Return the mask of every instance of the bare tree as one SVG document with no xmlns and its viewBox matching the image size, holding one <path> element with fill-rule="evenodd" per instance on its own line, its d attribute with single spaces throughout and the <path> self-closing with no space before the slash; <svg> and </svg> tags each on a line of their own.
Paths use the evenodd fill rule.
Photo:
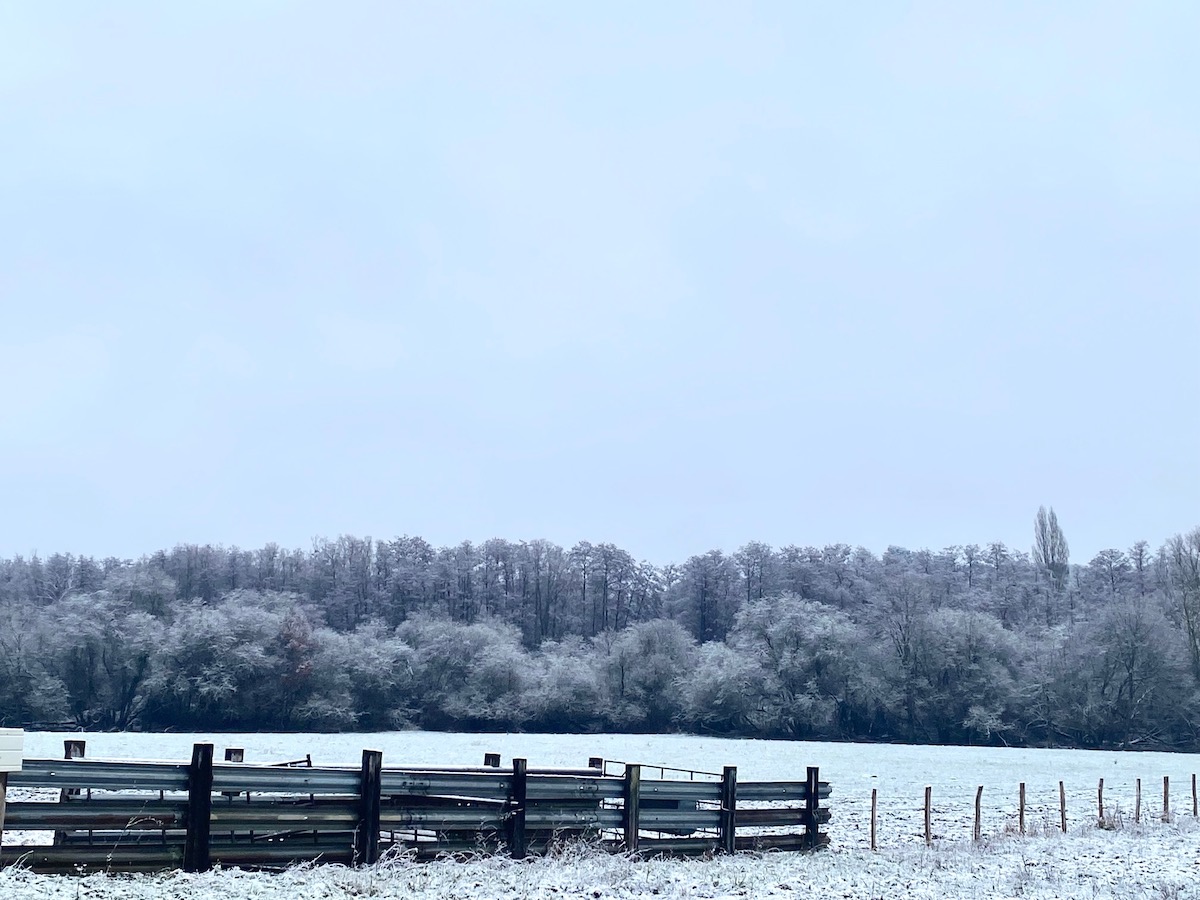
<svg viewBox="0 0 1200 900">
<path fill-rule="evenodd" d="M 1185 535 L 1176 535 L 1168 541 L 1166 546 L 1169 572 L 1169 590 L 1172 595 L 1184 625 L 1192 670 L 1196 678 L 1200 681 L 1200 526 Z"/>
<path fill-rule="evenodd" d="M 1040 506 L 1035 521 L 1035 542 L 1033 550 L 1034 559 L 1040 568 L 1049 574 L 1056 590 L 1061 591 L 1064 587 L 1069 568 L 1069 547 L 1052 506 L 1047 514 L 1046 507 Z"/>
</svg>

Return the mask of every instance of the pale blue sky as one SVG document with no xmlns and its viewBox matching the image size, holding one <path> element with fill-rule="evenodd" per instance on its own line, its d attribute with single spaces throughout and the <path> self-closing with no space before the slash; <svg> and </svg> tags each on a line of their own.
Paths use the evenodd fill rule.
<svg viewBox="0 0 1200 900">
<path fill-rule="evenodd" d="M 1200 68 L 1198 3 L 237 3 L 2 3 L 0 11 L 0 554 L 61 551 L 133 557 L 181 542 L 307 546 L 313 536 L 420 534 L 436 544 L 491 538 L 611 541 L 658 563 L 747 542 L 925 547 L 997 540 L 1028 550 L 1038 504 L 1054 505 L 1078 563 L 1104 548 L 1162 539 L 1200 524 Z"/>
</svg>

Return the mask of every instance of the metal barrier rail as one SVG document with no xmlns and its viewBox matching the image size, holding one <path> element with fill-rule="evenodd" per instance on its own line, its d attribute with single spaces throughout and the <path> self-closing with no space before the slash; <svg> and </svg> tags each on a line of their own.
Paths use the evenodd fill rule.
<svg viewBox="0 0 1200 900">
<path fill-rule="evenodd" d="M 728 767 L 721 775 L 663 766 L 644 767 L 654 773 L 688 773 L 688 778 L 641 779 L 643 766 L 625 762 L 621 776 L 606 774 L 602 760 L 585 768 L 529 768 L 523 759 L 514 759 L 511 770 L 496 767 L 382 767 L 382 753 L 364 750 L 362 767 L 282 767 L 239 762 L 213 763 L 212 744 L 197 744 L 190 763 L 70 759 L 25 759 L 22 771 L 9 776 L 12 787 L 61 789 L 59 802 L 24 800 L 10 802 L 0 828 L 56 832 L 54 847 L 5 848 L 0 864 L 19 862 L 42 871 L 145 871 L 176 866 L 196 872 L 217 864 L 272 868 L 307 860 L 370 864 L 388 847 L 405 848 L 421 858 L 503 845 L 517 858 L 567 837 L 588 834 L 603 846 L 643 854 L 815 848 L 825 841 L 818 828 L 831 817 L 819 803 L 832 792 L 811 767 L 806 781 L 737 782 L 735 767 Z"/>
</svg>

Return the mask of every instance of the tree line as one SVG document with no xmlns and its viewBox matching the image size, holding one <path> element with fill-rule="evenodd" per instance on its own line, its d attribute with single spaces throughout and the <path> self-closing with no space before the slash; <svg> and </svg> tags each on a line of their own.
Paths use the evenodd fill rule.
<svg viewBox="0 0 1200 900">
<path fill-rule="evenodd" d="M 674 565 L 652 565 L 611 544 L 492 540 L 437 548 L 418 537 L 317 539 L 309 550 L 181 545 L 133 561 L 64 554 L 0 559 L 0 724 L 98 729 L 279 730 L 426 729 L 580 731 L 689 731 L 726 735 L 1044 746 L 1200 748 L 1200 528 L 1168 539 L 1155 551 L 1143 540 L 1127 550 L 1105 549 L 1085 564 L 1070 564 L 1068 545 L 1054 512 L 1038 511 L 1030 553 L 997 543 L 912 551 L 892 546 L 881 555 L 843 544 L 776 548 L 752 541 L 731 554 L 716 549 Z"/>
</svg>

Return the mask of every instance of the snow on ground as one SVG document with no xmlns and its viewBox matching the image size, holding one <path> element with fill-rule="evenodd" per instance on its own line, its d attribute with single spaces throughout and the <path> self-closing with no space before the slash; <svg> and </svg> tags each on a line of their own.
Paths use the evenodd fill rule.
<svg viewBox="0 0 1200 900">
<path fill-rule="evenodd" d="M 295 759 L 311 753 L 316 764 L 358 765 L 363 747 L 383 750 L 385 764 L 479 764 L 485 751 L 529 758 L 531 766 L 583 766 L 590 756 L 719 772 L 723 765 L 738 765 L 739 780 L 802 779 L 807 765 L 817 765 L 833 787 L 832 850 L 813 855 L 778 853 L 702 860 L 638 861 L 575 849 L 553 858 L 516 862 L 502 858 L 418 864 L 399 859 L 369 870 L 303 866 L 278 875 L 224 871 L 199 875 L 47 877 L 9 869 L 0 874 L 0 899 L 115 898 L 224 900 L 288 898 L 572 898 L 773 897 L 827 896 L 832 898 L 955 897 L 1200 898 L 1200 825 L 1192 818 L 1191 773 L 1200 770 L 1200 756 L 1181 754 L 777 742 L 652 735 L 444 734 L 401 732 L 364 735 L 253 734 L 86 734 L 88 757 L 188 759 L 192 743 L 207 739 L 218 747 L 244 747 L 247 762 Z M 61 757 L 63 734 L 32 733 L 26 737 L 26 756 Z M 880 853 L 866 849 L 871 788 L 879 790 Z M 1118 812 L 1119 828 L 1111 831 L 1096 828 L 1096 787 L 1104 777 L 1106 810 Z M 935 847 L 923 847 L 923 791 L 933 785 Z M 984 784 L 983 843 L 970 841 L 975 785 Z M 1016 835 L 1017 784 L 1027 783 L 1027 837 Z M 1058 780 L 1064 781 L 1068 798 L 1069 834 L 1058 833 Z M 1161 823 L 1162 776 L 1171 778 L 1171 823 Z M 1142 824 L 1133 824 L 1134 780 L 1143 781 Z"/>
<path fill-rule="evenodd" d="M 10 900 L 269 900 L 383 898 L 487 900 L 494 898 L 579 898 L 583 900 L 668 900 L 672 898 L 910 898 L 1152 898 L 1164 900 L 1200 897 L 1200 829 L 1188 823 L 1102 832 L 1093 828 L 1066 836 L 1006 837 L 977 846 L 955 843 L 933 848 L 895 848 L 876 853 L 855 849 L 835 849 L 812 855 L 784 853 L 691 860 L 638 861 L 580 849 L 569 850 L 557 857 L 516 862 L 502 858 L 424 863 L 399 860 L 361 871 L 331 866 L 298 867 L 281 874 L 216 871 L 198 875 L 51 877 L 10 869 L 0 872 L 0 896 Z"/>
</svg>

